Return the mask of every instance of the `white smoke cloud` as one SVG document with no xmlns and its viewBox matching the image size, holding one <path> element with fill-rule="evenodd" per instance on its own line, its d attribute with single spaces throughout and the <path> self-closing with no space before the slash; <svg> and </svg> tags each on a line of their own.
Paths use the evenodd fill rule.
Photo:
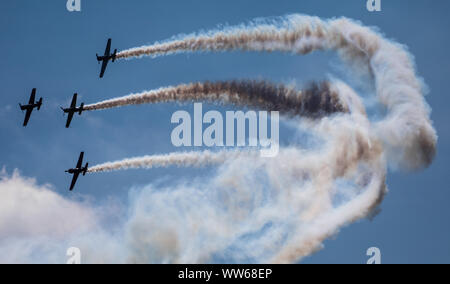
<svg viewBox="0 0 450 284">
<path fill-rule="evenodd" d="M 3 172 L 0 185 L 1 196 L 0 203 L 0 239 L 12 237 L 44 236 L 51 234 L 59 238 L 65 238 L 77 231 L 82 230 L 88 230 L 96 226 L 96 222 L 95 213 L 86 205 L 65 199 L 53 191 L 51 187 L 47 185 L 38 186 L 34 180 L 22 178 L 16 170 L 10 178 Z M 16 222 L 13 220 L 21 220 L 21 222 Z M 61 214 L 54 214 L 57 212 Z"/>
<path fill-rule="evenodd" d="M 89 232 L 98 226 L 98 218 L 94 211 L 88 205 L 66 199 L 55 193 L 49 185 L 37 185 L 34 179 L 23 178 L 16 170 L 11 177 L 3 171 L 0 178 L 0 262 L 4 263 L 19 262 L 38 262 L 43 259 L 50 262 L 57 261 L 58 257 L 52 254 L 57 252 L 53 250 L 77 233 Z M 41 250 L 44 256 L 34 254 Z M 63 260 L 65 255 L 60 255 L 59 259 Z"/>
<path fill-rule="evenodd" d="M 384 193 L 384 179 L 382 165 L 378 174 L 363 168 L 356 170 L 342 169 L 341 173 L 325 172 L 322 167 L 324 159 L 330 161 L 341 156 L 344 149 L 332 149 L 327 146 L 321 151 L 314 153 L 300 151 L 296 148 L 284 149 L 276 161 L 260 159 L 258 155 L 244 155 L 236 157 L 219 166 L 211 179 L 198 179 L 164 188 L 153 186 L 131 190 L 126 212 L 121 221 L 111 225 L 104 221 L 104 211 L 114 214 L 113 210 L 66 199 L 53 192 L 50 186 L 40 186 L 16 173 L 11 177 L 4 175 L 0 182 L 0 198 L 6 204 L 14 204 L 14 210 L 2 211 L 1 218 L 0 235 L 5 236 L 0 243 L 0 263 L 64 263 L 66 249 L 73 246 L 81 248 L 83 263 L 176 263 L 245 262 L 258 263 L 291 262 L 316 250 L 321 240 L 336 232 L 340 226 L 363 216 L 378 204 L 380 196 Z M 336 188 L 328 183 L 330 176 L 345 174 L 351 179 L 357 174 L 361 187 Z M 345 195 L 353 191 L 354 204 L 343 202 L 344 206 L 333 206 L 334 190 Z M 338 161 L 349 166 L 357 153 L 348 152 L 348 161 Z M 289 161 L 288 157 L 304 161 L 296 163 L 292 161 L 281 167 L 277 166 L 280 161 Z M 331 125 L 324 123 L 320 128 L 329 133 Z M 285 251 L 302 250 L 301 254 L 289 255 Z M 348 140 L 341 145 L 352 144 L 353 138 L 341 137 Z M 364 186 L 368 188 L 365 194 L 358 194 Z M 297 177 L 312 174 L 308 179 Z M 296 232 L 301 227 L 309 230 Z M 28 207 L 33 208 L 33 212 L 26 211 Z"/>
</svg>

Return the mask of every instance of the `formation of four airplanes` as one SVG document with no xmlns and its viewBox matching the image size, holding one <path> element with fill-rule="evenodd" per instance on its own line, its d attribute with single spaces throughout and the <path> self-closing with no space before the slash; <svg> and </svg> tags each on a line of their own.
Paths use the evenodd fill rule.
<svg viewBox="0 0 450 284">
<path fill-rule="evenodd" d="M 40 98 L 37 102 L 35 101 L 36 93 L 35 87 L 32 91 L 29 101 L 28 105 L 23 105 L 19 104 L 21 110 L 26 111 L 25 118 L 23 126 L 26 127 L 30 119 L 32 112 L 35 108 L 40 109 L 43 103 L 43 98 Z M 113 62 L 116 60 L 117 50 L 116 48 L 112 54 L 111 52 L 111 39 L 108 40 L 105 52 L 103 56 L 97 56 L 97 61 L 102 63 L 100 78 L 103 78 L 107 66 L 110 60 Z M 74 190 L 75 185 L 80 174 L 86 175 L 88 168 L 88 162 L 83 168 L 82 163 L 83 165 L 84 152 L 81 152 L 76 167 L 68 170 L 66 172 L 73 175 L 73 178 L 70 187 L 70 191 Z M 66 128 L 69 128 L 72 120 L 75 113 L 81 115 L 84 110 L 84 103 L 81 103 L 79 107 L 76 106 L 77 102 L 77 94 L 75 93 L 72 100 L 71 104 L 69 108 L 60 108 L 63 110 L 64 114 L 68 113 L 68 116 L 66 124 Z"/>
</svg>

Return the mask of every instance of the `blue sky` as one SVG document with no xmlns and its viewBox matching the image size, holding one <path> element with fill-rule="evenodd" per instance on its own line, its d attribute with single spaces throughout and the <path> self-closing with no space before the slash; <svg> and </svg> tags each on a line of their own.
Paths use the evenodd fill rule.
<svg viewBox="0 0 450 284">
<path fill-rule="evenodd" d="M 390 192 L 383 204 L 381 214 L 372 221 L 365 220 L 345 228 L 333 239 L 325 242 L 325 249 L 306 259 L 305 263 L 366 263 L 366 249 L 375 245 L 381 249 L 384 263 L 450 263 L 450 229 L 448 219 L 450 214 L 447 172 L 450 133 L 446 124 L 450 118 L 446 107 L 450 101 L 446 94 L 450 64 L 447 53 L 450 39 L 447 29 L 450 25 L 448 14 L 450 3 L 444 0 L 382 1 L 383 12 L 369 13 L 363 0 L 334 1 L 330 0 L 275 1 L 257 0 L 235 1 L 209 1 L 205 0 L 183 1 L 132 1 L 82 0 L 82 13 L 68 13 L 65 0 L 37 1 L 23 0 L 18 1 L 2 1 L 0 5 L 0 51 L 3 55 L 0 65 L 0 167 L 4 165 L 9 172 L 17 168 L 24 176 L 36 178 L 39 183 L 50 183 L 60 195 L 90 195 L 99 203 L 111 196 L 126 200 L 130 187 L 144 185 L 159 179 L 187 179 L 207 173 L 201 170 L 185 169 L 157 169 L 150 171 L 141 170 L 94 175 L 81 179 L 76 194 L 66 192 L 71 178 L 64 174 L 64 170 L 73 166 L 80 151 L 85 151 L 87 160 L 93 164 L 130 157 L 175 151 L 169 139 L 173 126 L 170 122 L 171 114 L 178 109 L 192 110 L 192 106 L 182 106 L 170 104 L 134 107 L 85 114 L 75 118 L 69 131 L 64 128 L 65 121 L 58 106 L 68 105 L 73 92 L 79 92 L 80 100 L 89 103 L 144 90 L 194 81 L 248 78 L 268 78 L 275 82 L 304 81 L 326 78 L 334 70 L 330 66 L 334 59 L 332 54 L 315 53 L 304 57 L 281 54 L 249 53 L 196 54 L 117 62 L 110 65 L 104 79 L 98 79 L 99 68 L 95 59 L 95 53 L 102 53 L 107 39 L 113 38 L 113 48 L 123 49 L 152 43 L 179 34 L 214 28 L 219 24 L 235 25 L 260 17 L 281 16 L 294 13 L 315 15 L 326 18 L 344 16 L 363 21 L 364 25 L 377 26 L 388 37 L 407 45 L 416 59 L 419 74 L 423 77 L 430 90 L 427 100 L 433 110 L 432 117 L 439 136 L 438 155 L 432 166 L 423 172 L 413 173 L 389 172 L 388 181 Z M 40 112 L 34 112 L 28 128 L 22 128 L 23 115 L 16 105 L 27 101 L 32 88 L 38 88 L 38 96 L 44 97 L 44 106 Z"/>
</svg>

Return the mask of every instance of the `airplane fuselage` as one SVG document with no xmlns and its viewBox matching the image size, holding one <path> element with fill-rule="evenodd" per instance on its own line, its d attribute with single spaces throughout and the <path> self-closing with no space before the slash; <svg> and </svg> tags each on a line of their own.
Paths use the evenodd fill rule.
<svg viewBox="0 0 450 284">
<path fill-rule="evenodd" d="M 78 112 L 83 111 L 83 108 L 79 107 L 75 107 L 77 108 L 63 108 L 63 111 L 66 113 L 78 113 L 76 112 L 80 113 Z"/>
<path fill-rule="evenodd" d="M 66 171 L 66 172 L 70 174 L 80 173 L 84 170 L 80 169 L 70 169 Z"/>
<path fill-rule="evenodd" d="M 86 166 L 82 168 L 76 168 L 70 169 L 64 172 L 71 174 L 83 174 L 83 173 L 85 174 L 88 170 L 87 166 Z"/>
<path fill-rule="evenodd" d="M 36 103 L 36 104 L 20 105 L 21 109 L 21 110 L 25 110 L 37 108 L 41 107 L 42 103 Z"/>
<path fill-rule="evenodd" d="M 98 56 L 97 59 L 99 62 L 105 61 L 109 61 L 112 60 L 114 56 L 112 55 L 106 54 L 103 56 Z"/>
</svg>

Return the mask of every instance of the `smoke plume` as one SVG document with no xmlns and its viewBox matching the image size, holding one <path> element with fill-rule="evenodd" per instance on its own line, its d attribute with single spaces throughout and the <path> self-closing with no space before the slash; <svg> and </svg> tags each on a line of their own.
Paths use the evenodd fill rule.
<svg viewBox="0 0 450 284">
<path fill-rule="evenodd" d="M 343 18 L 325 20 L 315 17 L 296 15 L 292 15 L 276 21 L 269 22 L 260 21 L 246 25 L 221 29 L 199 34 L 183 36 L 164 42 L 123 51 L 118 54 L 118 58 L 129 58 L 147 56 L 155 57 L 185 52 L 219 52 L 236 50 L 273 52 L 278 51 L 299 54 L 305 54 L 318 50 L 336 50 L 344 60 L 352 64 L 356 62 L 364 62 L 373 75 L 379 100 L 389 111 L 388 116 L 374 127 L 380 132 L 379 136 L 385 142 L 387 147 L 386 151 L 395 158 L 389 160 L 393 163 L 405 169 L 417 169 L 429 165 L 435 156 L 437 136 L 429 118 L 429 109 L 423 98 L 423 87 L 420 79 L 416 75 L 415 66 L 411 56 L 403 46 L 383 38 L 380 34 L 349 19 Z"/>
<path fill-rule="evenodd" d="M 162 88 L 155 90 L 108 100 L 94 104 L 85 107 L 86 110 L 99 110 L 132 105 L 174 102 L 188 102 L 201 101 L 226 104 L 256 108 L 260 110 L 273 111 L 278 111 L 288 116 L 323 117 L 338 112 L 344 112 L 348 111 L 347 107 L 340 101 L 339 97 L 333 89 L 329 82 L 315 83 L 311 83 L 309 87 L 302 91 L 298 91 L 294 88 L 281 85 L 275 85 L 265 81 L 227 81 L 225 82 L 215 82 L 195 83 L 173 87 Z"/>
</svg>

